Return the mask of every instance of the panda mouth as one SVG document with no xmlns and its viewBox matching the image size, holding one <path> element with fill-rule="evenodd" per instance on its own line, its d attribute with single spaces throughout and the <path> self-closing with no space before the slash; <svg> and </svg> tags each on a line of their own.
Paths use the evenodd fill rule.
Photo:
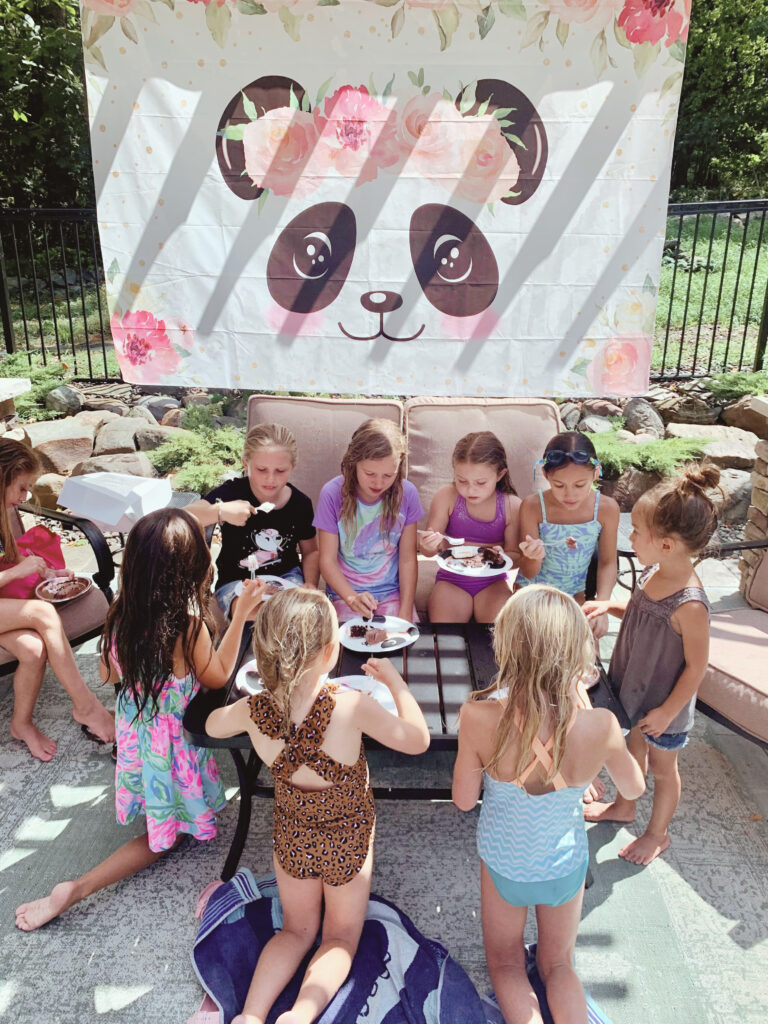
<svg viewBox="0 0 768 1024">
<path fill-rule="evenodd" d="M 384 312 L 379 312 L 379 330 L 374 334 L 367 336 L 358 336 L 353 334 L 346 330 L 342 323 L 338 321 L 338 327 L 346 337 L 352 340 L 367 341 L 373 341 L 380 337 L 383 337 L 388 340 L 399 342 L 405 342 L 414 340 L 420 336 L 425 328 L 423 323 L 417 332 L 407 337 L 399 336 L 393 336 L 386 331 L 384 325 Z"/>
</svg>

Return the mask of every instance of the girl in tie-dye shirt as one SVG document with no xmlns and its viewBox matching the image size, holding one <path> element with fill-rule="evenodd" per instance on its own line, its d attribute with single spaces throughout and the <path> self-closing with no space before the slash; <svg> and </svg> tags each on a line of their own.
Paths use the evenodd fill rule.
<svg viewBox="0 0 768 1024">
<path fill-rule="evenodd" d="M 397 616 L 411 621 L 415 618 L 414 600 L 417 578 L 416 524 L 424 512 L 415 487 L 403 478 L 406 449 L 405 439 L 395 423 L 383 419 L 370 419 L 355 431 L 342 461 L 342 474 L 325 484 L 320 494 L 313 525 L 319 530 L 320 569 L 341 623 L 357 615 L 367 616 L 374 613 Z"/>
</svg>

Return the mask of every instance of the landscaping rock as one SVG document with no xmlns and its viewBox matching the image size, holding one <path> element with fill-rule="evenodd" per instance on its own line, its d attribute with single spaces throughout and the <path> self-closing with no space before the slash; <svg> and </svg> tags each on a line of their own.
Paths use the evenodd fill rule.
<svg viewBox="0 0 768 1024">
<path fill-rule="evenodd" d="M 161 425 L 165 426 L 180 427 L 181 428 L 185 410 L 179 407 L 180 408 L 171 409 L 163 415 Z"/>
<path fill-rule="evenodd" d="M 226 416 L 234 418 L 240 421 L 241 425 L 247 420 L 248 399 L 241 396 L 225 402 L 223 405 L 223 412 Z M 562 406 L 561 408 L 561 417 L 562 415 Z"/>
<path fill-rule="evenodd" d="M 760 440 L 756 446 L 756 454 L 759 460 L 760 459 L 768 462 L 768 441 L 764 440 Z"/>
<path fill-rule="evenodd" d="M 183 396 L 182 401 L 182 405 L 185 407 L 196 405 L 197 406 L 205 406 L 211 404 L 211 397 L 205 392 L 192 392 Z"/>
<path fill-rule="evenodd" d="M 130 417 L 140 419 L 149 425 L 153 426 L 157 425 L 157 421 L 151 411 L 145 407 L 137 404 L 131 407 L 129 414 Z"/>
<path fill-rule="evenodd" d="M 134 410 L 139 407 L 147 408 L 153 416 L 156 422 L 160 423 L 166 412 L 172 409 L 180 408 L 181 404 L 179 400 L 173 397 L 165 395 L 149 395 L 139 400 L 134 407 Z"/>
<path fill-rule="evenodd" d="M 756 458 L 756 446 L 759 440 L 755 434 L 735 427 L 715 425 L 680 423 L 668 423 L 665 436 L 672 437 L 706 439 L 708 443 L 704 447 L 705 454 L 721 468 L 752 469 Z"/>
<path fill-rule="evenodd" d="M 135 441 L 140 451 L 154 450 L 167 441 L 174 438 L 183 437 L 194 438 L 194 432 L 180 428 L 156 424 L 152 426 L 146 426 L 139 429 L 136 433 Z"/>
<path fill-rule="evenodd" d="M 590 415 L 581 419 L 577 424 L 576 429 L 581 432 L 586 433 L 603 433 L 612 430 L 613 426 L 607 418 L 595 415 Z"/>
<path fill-rule="evenodd" d="M 622 416 L 622 407 L 609 399 L 600 397 L 585 399 L 582 403 L 582 415 L 613 416 Z"/>
<path fill-rule="evenodd" d="M 712 394 L 701 381 L 690 381 L 680 385 L 677 390 L 665 389 L 658 386 L 651 391 L 648 396 L 665 422 L 713 424 L 717 422 L 723 407 L 716 402 Z"/>
<path fill-rule="evenodd" d="M 91 397 L 93 398 L 86 398 L 83 404 L 84 410 L 103 411 L 109 411 L 121 416 L 127 416 L 130 410 L 128 404 L 119 399 L 113 398 Z"/>
<path fill-rule="evenodd" d="M 83 399 L 81 393 L 74 388 L 67 385 L 60 385 L 49 392 L 45 398 L 45 404 L 46 408 L 54 411 L 63 413 L 67 415 L 71 415 L 80 411 L 83 404 Z"/>
<path fill-rule="evenodd" d="M 564 402 L 559 408 L 559 412 L 562 424 L 566 430 L 574 430 L 581 416 L 581 409 L 578 403 L 572 402 Z"/>
<path fill-rule="evenodd" d="M 131 417 L 123 417 L 110 422 L 104 425 L 99 432 L 92 453 L 97 456 L 124 453 L 130 453 L 136 451 L 136 432 L 148 425 L 143 418 Z"/>
<path fill-rule="evenodd" d="M 143 477 L 155 477 L 157 473 L 145 453 L 135 451 L 130 453 L 95 456 L 84 461 L 75 466 L 71 475 L 85 475 L 100 472 L 111 472 L 127 474 Z"/>
<path fill-rule="evenodd" d="M 15 440 L 25 444 L 31 446 L 30 438 L 26 430 L 23 426 L 19 426 L 7 429 L 3 435 L 3 438 L 9 440 Z"/>
<path fill-rule="evenodd" d="M 107 411 L 85 410 L 76 414 L 74 417 L 75 421 L 92 425 L 96 434 L 107 423 L 121 418 L 117 413 Z"/>
<path fill-rule="evenodd" d="M 236 429 L 241 429 L 243 426 L 243 422 L 240 418 L 228 416 L 213 416 L 212 418 L 215 425 L 221 428 L 232 427 Z"/>
<path fill-rule="evenodd" d="M 661 478 L 659 474 L 648 472 L 635 467 L 628 467 L 611 487 L 611 496 L 618 502 L 621 512 L 627 512 L 631 511 L 639 497 L 659 482 Z"/>
<path fill-rule="evenodd" d="M 722 413 L 722 418 L 726 424 L 753 432 L 760 438 L 764 439 L 768 438 L 768 396 L 743 396 L 742 398 L 726 407 Z"/>
<path fill-rule="evenodd" d="M 68 474 L 76 464 L 89 457 L 93 451 L 94 427 L 69 417 L 61 420 L 45 421 L 27 424 L 26 429 L 31 445 L 40 455 L 44 472 Z"/>
<path fill-rule="evenodd" d="M 625 429 L 618 429 L 616 435 L 617 439 L 625 441 L 629 443 L 638 443 L 638 439 L 636 435 L 629 430 Z"/>
<path fill-rule="evenodd" d="M 62 475 L 53 473 L 47 473 L 40 476 L 32 489 L 32 500 L 36 503 L 45 508 L 56 509 L 60 493 L 64 485 L 66 477 Z"/>
<path fill-rule="evenodd" d="M 664 438 L 665 426 L 663 418 L 650 402 L 640 397 L 633 397 L 626 403 L 623 412 L 626 428 L 634 433 L 649 434 L 656 438 Z"/>
<path fill-rule="evenodd" d="M 734 469 L 722 469 L 718 487 L 709 492 L 709 496 L 713 502 L 720 520 L 727 523 L 742 522 L 746 520 L 752 492 L 751 474 L 744 470 Z"/>
</svg>

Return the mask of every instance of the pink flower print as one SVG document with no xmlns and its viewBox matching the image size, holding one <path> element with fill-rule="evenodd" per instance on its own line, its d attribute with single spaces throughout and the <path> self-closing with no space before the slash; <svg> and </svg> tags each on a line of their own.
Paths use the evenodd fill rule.
<svg viewBox="0 0 768 1024">
<path fill-rule="evenodd" d="M 595 356 L 587 369 L 587 376 L 594 392 L 599 395 L 635 395 L 645 392 L 648 387 L 650 356 L 652 343 L 650 338 L 643 334 L 614 337 L 605 342 Z"/>
<path fill-rule="evenodd" d="M 159 383 L 163 377 L 173 374 L 181 363 L 181 357 L 174 347 L 166 330 L 165 322 L 157 319 L 146 310 L 125 313 L 121 321 L 115 313 L 111 319 L 111 329 L 118 362 L 125 380 L 134 383 Z"/>
<path fill-rule="evenodd" d="M 132 792 L 127 788 L 123 786 L 117 786 L 115 794 L 116 818 L 119 823 L 124 824 L 131 820 L 138 810 L 143 808 L 143 799 L 138 795 Z"/>
<path fill-rule="evenodd" d="M 196 762 L 187 746 L 177 747 L 173 763 L 173 774 L 180 788 L 184 793 L 185 797 L 195 797 L 202 796 L 202 780 Z"/>
<path fill-rule="evenodd" d="M 245 126 L 243 142 L 246 171 L 255 185 L 270 190 L 276 195 L 289 195 L 306 196 L 316 188 L 319 181 L 315 176 L 303 173 L 317 143 L 319 129 L 311 113 L 287 107 L 282 107 L 268 111 Z"/>
<path fill-rule="evenodd" d="M 178 828 L 176 820 L 172 817 L 163 822 L 159 822 L 155 819 L 147 816 L 147 829 L 150 849 L 156 852 L 167 850 L 171 848 L 176 840 Z"/>
<path fill-rule="evenodd" d="M 117 17 L 119 18 L 125 16 L 133 11 L 138 5 L 138 0 L 83 0 L 83 7 L 88 8 L 100 15 Z"/>
<path fill-rule="evenodd" d="M 628 40 L 632 43 L 650 42 L 655 45 L 666 36 L 665 46 L 669 47 L 679 39 L 686 42 L 688 35 L 691 5 L 691 0 L 624 0 L 624 5 L 617 22 L 625 31 Z"/>
<path fill-rule="evenodd" d="M 217 763 L 212 754 L 207 760 L 204 767 L 205 772 L 209 780 L 215 783 L 219 782 L 219 773 Z"/>
<path fill-rule="evenodd" d="M 576 538 L 570 536 L 566 538 L 565 544 L 567 548 L 571 550 L 578 550 L 578 542 Z"/>
<path fill-rule="evenodd" d="M 611 23 L 617 11 L 621 9 L 624 0 L 545 0 L 546 5 L 553 16 L 566 25 L 589 23 L 590 27 L 597 31 L 601 30 Z"/>
<path fill-rule="evenodd" d="M 116 739 L 118 751 L 117 763 L 120 768 L 128 771 L 133 770 L 140 766 L 140 759 L 138 745 L 138 735 L 134 724 L 130 726 L 118 717 L 116 723 Z"/>
<path fill-rule="evenodd" d="M 162 715 L 158 715 L 150 730 L 151 740 L 151 753 L 164 757 L 168 755 L 170 747 L 170 737 L 167 718 Z"/>
<path fill-rule="evenodd" d="M 324 118 L 316 108 L 314 115 L 319 134 L 318 157 L 318 173 L 331 169 L 340 176 L 357 179 L 358 184 L 374 180 L 380 169 L 395 166 L 401 154 L 396 139 L 394 113 L 369 94 L 365 86 L 354 87 L 345 84 L 324 101 Z"/>
</svg>

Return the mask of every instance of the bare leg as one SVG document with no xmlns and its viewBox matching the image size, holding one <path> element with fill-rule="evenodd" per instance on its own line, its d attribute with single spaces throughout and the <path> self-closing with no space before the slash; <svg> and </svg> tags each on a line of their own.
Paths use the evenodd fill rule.
<svg viewBox="0 0 768 1024">
<path fill-rule="evenodd" d="M 599 801 L 594 801 L 586 805 L 584 811 L 584 816 L 587 821 L 613 821 L 627 823 L 632 822 L 635 817 L 635 801 L 628 800 L 618 794 L 612 803 L 606 803 Z M 633 727 L 630 733 L 628 744 L 629 751 L 638 762 L 645 778 L 648 770 L 648 747 L 642 733 L 638 727 Z"/>
<path fill-rule="evenodd" d="M 47 923 L 90 895 L 115 883 L 129 877 L 155 862 L 170 851 L 154 852 L 149 847 L 146 833 L 127 842 L 97 866 L 78 879 L 57 884 L 48 896 L 19 906 L 16 911 L 16 926 L 22 930 L 32 931 Z"/>
<path fill-rule="evenodd" d="M 31 754 L 44 762 L 50 761 L 56 753 L 57 743 L 38 729 L 33 720 L 33 713 L 44 675 L 47 660 L 45 647 L 41 637 L 35 632 L 18 630 L 0 635 L 0 644 L 20 662 L 13 679 L 14 693 L 14 706 L 10 726 L 11 735 L 26 744 Z"/>
<path fill-rule="evenodd" d="M 485 865 L 481 861 L 481 896 L 483 936 L 488 970 L 494 991 L 507 1024 L 543 1024 L 538 1000 L 528 980 L 525 965 L 525 950 L 523 938 L 528 908 L 515 907 L 505 902 L 498 892 Z"/>
<path fill-rule="evenodd" d="M 512 590 L 506 580 L 500 580 L 485 588 L 473 597 L 474 615 L 477 622 L 490 623 L 494 621 L 498 613 L 512 594 Z"/>
<path fill-rule="evenodd" d="M 540 975 L 545 985 L 548 1004 L 555 1024 L 587 1024 L 587 1012 L 585 995 L 580 981 L 573 967 L 574 951 L 582 907 L 583 886 L 579 893 L 566 904 L 555 907 L 541 905 L 536 908 L 538 930 L 537 963 Z"/>
<path fill-rule="evenodd" d="M 263 1024 L 275 1001 L 294 975 L 301 961 L 311 947 L 319 930 L 322 904 L 323 886 L 319 878 L 300 880 L 287 875 L 274 857 L 274 865 L 283 913 L 283 928 L 264 947 L 259 958 L 242 1012 L 234 1018 L 232 1024 Z"/>
<path fill-rule="evenodd" d="M 46 648 L 48 660 L 55 674 L 73 702 L 73 718 L 79 723 L 85 725 L 103 740 L 109 742 L 114 740 L 115 733 L 114 716 L 108 712 L 86 685 L 78 669 L 70 646 L 58 614 L 52 606 L 43 601 L 29 600 L 0 599 L 0 620 L 5 628 L 12 630 L 32 630 L 40 635 Z"/>
<path fill-rule="evenodd" d="M 428 613 L 430 621 L 434 623 L 461 622 L 469 622 L 473 612 L 473 598 L 459 587 L 446 581 L 438 581 L 431 592 L 428 603 Z"/>
<path fill-rule="evenodd" d="M 619 851 L 619 856 L 637 865 L 647 865 L 670 846 L 668 827 L 678 806 L 681 792 L 681 785 L 678 767 L 678 751 L 661 750 L 647 745 L 649 753 L 650 769 L 654 779 L 654 793 L 651 817 L 646 832 Z"/>
</svg>

